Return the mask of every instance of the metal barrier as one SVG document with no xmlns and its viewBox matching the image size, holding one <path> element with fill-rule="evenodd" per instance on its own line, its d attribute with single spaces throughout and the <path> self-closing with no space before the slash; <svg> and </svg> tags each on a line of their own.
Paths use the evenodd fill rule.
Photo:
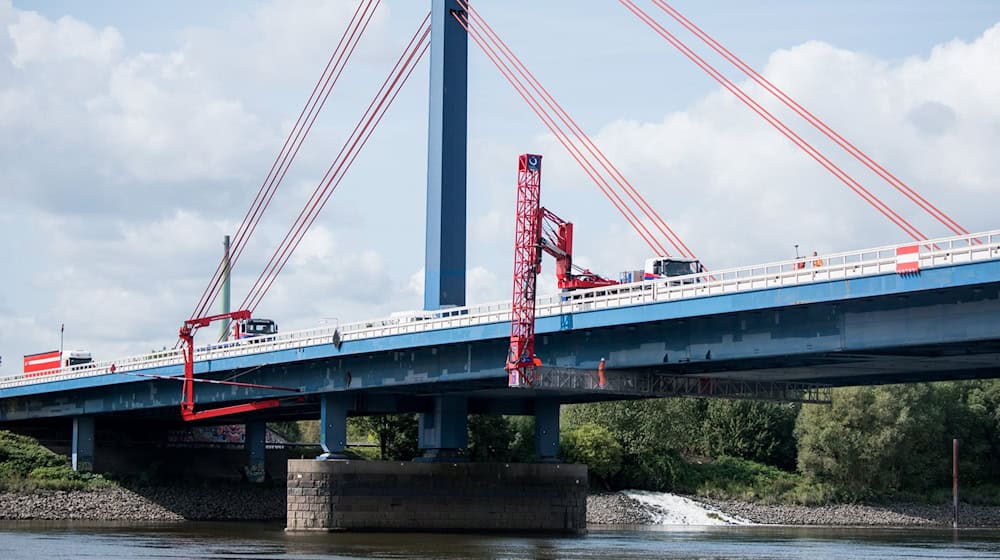
<svg viewBox="0 0 1000 560">
<path fill-rule="evenodd" d="M 773 288 L 892 273 L 896 271 L 896 250 L 901 247 L 913 247 L 918 242 L 911 242 L 875 248 L 822 255 L 823 266 L 811 266 L 812 258 L 787 260 L 653 281 L 646 281 L 577 291 L 539 298 L 536 305 L 536 318 Z M 403 316 L 346 323 L 337 328 L 325 327 L 204 346 L 195 349 L 197 361 L 246 355 L 332 343 L 337 330 L 343 342 L 510 321 L 510 302 L 500 302 L 434 311 L 417 311 Z M 921 269 L 967 263 L 1000 258 L 1000 229 L 986 232 L 919 242 L 918 261 Z M 63 368 L 44 375 L 31 377 L 20 375 L 0 379 L 0 389 L 12 387 L 183 364 L 182 352 L 177 349 Z"/>
</svg>

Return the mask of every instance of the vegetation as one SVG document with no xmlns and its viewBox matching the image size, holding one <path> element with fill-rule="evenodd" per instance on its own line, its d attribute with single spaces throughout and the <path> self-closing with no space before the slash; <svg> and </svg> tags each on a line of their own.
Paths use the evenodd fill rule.
<svg viewBox="0 0 1000 560">
<path fill-rule="evenodd" d="M 705 400 L 681 398 L 564 406 L 562 412 L 561 459 L 588 464 L 595 485 L 610 489 L 635 488 L 690 493 L 709 497 L 746 499 L 774 503 L 818 504 L 826 502 L 890 499 L 942 502 L 950 498 L 951 438 L 960 438 L 960 470 L 964 501 L 1000 505 L 1000 380 L 835 389 L 832 405 L 802 405 L 747 401 Z M 468 458 L 475 461 L 534 461 L 534 429 L 532 417 L 474 415 L 470 416 Z M 357 449 L 359 455 L 373 459 L 409 460 L 417 455 L 417 417 L 413 414 L 352 419 L 349 424 L 350 441 L 371 441 L 377 447 Z M 318 425 L 300 422 L 296 427 L 306 441 L 317 441 Z M 43 480 L 44 471 L 34 477 Z"/>
<path fill-rule="evenodd" d="M 599 479 L 613 488 L 640 488 L 785 503 L 817 503 L 881 499 L 901 499 L 938 502 L 950 495 L 952 437 L 961 439 L 960 464 L 964 500 L 1000 504 L 1000 391 L 1000 380 L 836 389 L 832 405 L 797 405 L 743 401 L 704 401 L 681 399 L 593 404 L 563 407 L 563 445 L 569 445 L 566 457 L 599 464 Z M 595 439 L 589 446 L 598 445 L 596 432 L 579 430 L 594 425 L 604 428 L 623 449 L 619 468 L 609 467 L 605 456 L 589 457 L 572 450 L 581 448 L 580 437 Z"/>
<path fill-rule="evenodd" d="M 560 449 L 563 459 L 569 462 L 588 464 L 590 474 L 607 485 L 611 477 L 622 470 L 623 448 L 607 428 L 593 423 L 585 423 L 561 434 Z"/>
<path fill-rule="evenodd" d="M 51 452 L 32 438 L 0 430 L 0 491 L 29 491 L 41 489 L 58 490 L 89 490 L 107 486 L 112 484 L 99 475 L 83 474 L 73 472 L 66 457 Z"/>
<path fill-rule="evenodd" d="M 413 414 L 399 414 L 395 415 L 370 416 L 351 419 L 351 432 L 362 434 L 370 441 L 378 444 L 378 459 L 385 460 L 410 460 L 418 455 L 418 429 L 417 416 Z"/>
</svg>

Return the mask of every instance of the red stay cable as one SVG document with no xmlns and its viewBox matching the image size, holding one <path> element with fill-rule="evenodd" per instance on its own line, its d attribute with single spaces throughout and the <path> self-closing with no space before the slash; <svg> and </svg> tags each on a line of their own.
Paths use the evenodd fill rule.
<svg viewBox="0 0 1000 560">
<path fill-rule="evenodd" d="M 665 248 L 647 228 L 628 205 L 587 158 L 582 151 L 570 138 L 568 134 L 560 127 L 537 99 L 514 74 L 518 73 L 500 58 L 506 58 L 482 33 L 472 27 L 457 14 L 453 14 L 457 21 L 462 25 L 488 58 L 522 98 L 556 137 L 585 172 L 643 240 L 656 254 L 670 255 Z"/>
<path fill-rule="evenodd" d="M 286 250 L 280 262 L 268 277 L 266 281 L 250 300 L 246 308 L 252 311 L 257 307 L 302 240 L 305 234 L 314 222 L 356 158 L 371 136 L 392 103 L 424 54 L 429 47 L 429 43 L 422 40 L 420 45 L 413 52 L 410 57 L 414 61 L 408 69 L 404 68 L 400 73 L 403 77 L 396 88 L 386 93 L 376 108 L 376 113 L 369 117 L 361 141 L 355 140 L 347 160 L 342 162 L 335 173 L 329 180 L 322 199 L 304 223 L 304 227 L 300 226 L 301 232 Z M 429 35 L 429 25 L 424 36 Z M 417 58 L 412 58 L 415 53 Z"/>
<path fill-rule="evenodd" d="M 574 144 L 566 132 L 562 130 L 547 111 L 514 75 L 514 71 L 502 60 L 494 47 L 488 44 L 479 32 L 470 28 L 467 23 L 453 14 L 489 59 L 522 98 L 549 129 L 575 160 L 649 247 L 657 254 L 670 255 L 624 201 L 584 155 L 579 147 Z"/>
<path fill-rule="evenodd" d="M 255 309 L 287 262 L 367 141 L 402 87 L 429 46 L 428 40 L 430 29 L 427 16 L 374 98 L 309 200 L 259 276 L 244 301 L 242 308 L 251 310 Z"/>
<path fill-rule="evenodd" d="M 362 25 L 350 35 L 353 40 L 356 33 L 358 40 L 348 41 L 348 46 L 341 54 L 344 64 L 336 65 L 328 80 L 333 79 L 330 87 L 325 89 L 325 93 L 318 104 L 314 105 L 315 113 L 310 112 L 308 124 L 300 132 L 304 131 L 302 135 L 302 140 L 298 142 L 287 165 L 286 164 L 277 179 L 275 186 L 272 190 L 261 212 L 269 205 L 280 184 L 289 170 L 291 164 L 305 140 L 317 118 L 333 90 L 334 86 L 346 67 L 346 62 L 354 52 L 359 42 L 360 38 L 366 30 L 378 5 L 378 0 L 374 0 L 374 5 L 370 10 L 366 10 L 366 15 Z M 248 236 L 253 234 L 259 222 L 259 218 L 253 225 Z M 236 251 L 236 259 L 242 254 L 245 244 Z"/>
<path fill-rule="evenodd" d="M 230 257 L 230 270 L 238 260 L 250 236 L 254 231 L 295 156 L 339 78 L 379 4 L 380 0 L 360 2 L 304 106 L 262 184 L 235 235 Z M 214 302 L 220 289 L 224 275 L 224 259 L 219 264 L 212 279 L 200 298 L 192 317 L 203 315 Z M 303 127 L 303 117 L 308 123 L 308 127 Z M 322 98 L 322 102 L 318 103 L 317 91 Z"/>
<path fill-rule="evenodd" d="M 348 26 L 330 57 L 322 73 L 288 135 L 277 156 L 235 234 L 233 238 L 237 241 L 234 246 L 243 240 L 243 234 L 247 225 L 257 213 L 269 185 L 273 180 L 275 171 L 283 160 L 286 151 L 308 108 L 313 105 L 315 96 L 339 53 L 344 40 L 354 26 L 363 3 L 359 3 Z M 190 318 L 203 315 L 206 309 L 212 305 L 216 296 L 215 292 L 219 289 L 224 273 L 225 260 L 223 258 L 219 264 L 213 276 L 199 300 L 195 310 Z M 229 265 L 231 270 L 232 264 L 232 258 Z"/>
<path fill-rule="evenodd" d="M 639 209 L 684 257 L 694 258 L 694 254 L 664 220 L 628 180 L 561 105 L 530 71 L 476 9 L 472 7 L 464 0 L 459 0 L 459 4 L 464 4 L 474 19 L 474 23 L 481 25 L 493 42 L 515 66 L 532 87 L 556 113 L 564 123 L 584 145 L 590 153 L 616 182 Z"/>
<path fill-rule="evenodd" d="M 768 80 L 673 7 L 663 0 L 652 0 L 652 2 L 727 60 L 760 85 L 846 151 L 926 212 L 932 216 L 954 233 L 960 235 L 966 235 L 970 233 L 950 217 L 858 148 Z"/>
<path fill-rule="evenodd" d="M 393 77 L 406 60 L 406 56 L 415 46 L 429 18 L 429 15 L 415 34 L 381 86 L 378 92 L 364 112 L 362 118 L 351 132 L 334 161 L 330 166 L 293 223 L 291 227 L 248 292 L 245 303 L 256 297 L 256 292 L 267 283 L 267 278 L 277 269 L 282 258 L 285 257 L 294 240 L 301 232 L 309 216 L 325 194 L 329 185 L 328 179 L 337 171 L 342 163 L 342 158 L 353 146 L 350 141 L 357 137 L 361 128 L 367 124 L 367 116 L 381 101 Z"/>
<path fill-rule="evenodd" d="M 920 241 L 928 238 L 850 176 L 790 129 L 694 52 L 630 0 L 618 0 L 628 9 L 688 58 L 768 122 L 861 197 L 914 239 Z"/>
<path fill-rule="evenodd" d="M 556 137 L 585 172 L 643 240 L 656 254 L 670 255 L 607 181 L 572 141 L 566 132 L 562 130 L 548 112 L 517 78 L 512 70 L 492 45 L 488 44 L 482 34 L 469 26 L 467 21 L 463 21 L 457 14 L 453 14 L 469 35 L 515 90 Z"/>
</svg>

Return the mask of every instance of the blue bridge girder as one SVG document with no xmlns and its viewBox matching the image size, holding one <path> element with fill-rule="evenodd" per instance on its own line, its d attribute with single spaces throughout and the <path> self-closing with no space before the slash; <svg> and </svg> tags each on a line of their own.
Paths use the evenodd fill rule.
<svg viewBox="0 0 1000 560">
<path fill-rule="evenodd" d="M 547 365 L 595 369 L 602 357 L 610 368 L 644 369 L 675 374 L 755 380 L 783 380 L 852 385 L 1000 376 L 1000 259 L 926 268 L 916 275 L 881 274 L 645 304 L 579 311 L 538 318 L 537 353 Z M 354 396 L 353 414 L 425 411 L 434 395 L 453 393 L 469 397 L 469 412 L 529 414 L 537 397 L 566 402 L 603 399 L 599 393 L 588 395 L 507 388 L 504 368 L 510 323 L 498 322 L 347 340 L 338 346 L 333 341 L 196 362 L 196 376 L 299 388 L 307 400 L 260 413 L 278 415 L 300 412 L 305 416 L 318 415 L 318 394 L 345 391 Z M 180 383 L 115 373 L 1 388 L 0 393 L 0 422 L 40 418 L 124 413 L 168 417 L 179 414 Z M 287 397 L 287 393 L 240 387 L 200 384 L 196 389 L 197 405 L 202 408 L 264 398 Z M 140 370 L 136 373 L 178 376 L 181 364 Z"/>
</svg>

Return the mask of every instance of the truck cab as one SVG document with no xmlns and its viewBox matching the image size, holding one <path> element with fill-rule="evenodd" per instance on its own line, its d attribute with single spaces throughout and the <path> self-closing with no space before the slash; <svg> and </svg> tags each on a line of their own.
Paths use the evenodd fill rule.
<svg viewBox="0 0 1000 560">
<path fill-rule="evenodd" d="M 64 363 L 65 367 L 68 367 L 85 364 L 92 363 L 93 361 L 91 352 L 84 350 L 73 350 L 64 355 Z"/>
<path fill-rule="evenodd" d="M 273 335 L 278 333 L 278 326 L 273 320 L 261 318 L 251 318 L 239 322 L 237 334 L 237 339 L 250 338 Z"/>
<path fill-rule="evenodd" d="M 670 281 L 669 285 L 693 284 L 701 281 L 701 278 L 694 275 L 704 272 L 704 268 L 700 261 L 692 258 L 670 257 L 661 256 L 646 259 L 643 274 L 643 280 L 658 280 L 675 277 L 688 277 L 674 281 Z"/>
</svg>

